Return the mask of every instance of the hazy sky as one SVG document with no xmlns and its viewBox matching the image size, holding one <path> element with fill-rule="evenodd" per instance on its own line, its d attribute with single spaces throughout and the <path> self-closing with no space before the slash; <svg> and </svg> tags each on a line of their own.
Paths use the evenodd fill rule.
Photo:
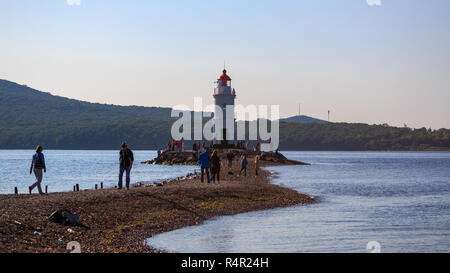
<svg viewBox="0 0 450 273">
<path fill-rule="evenodd" d="M 374 124 L 387 123 L 398 126 L 450 128 L 450 0 L 381 0 L 381 6 L 369 6 L 365 0 L 294 0 L 290 1 L 242 0 L 179 0 L 142 1 L 134 0 L 70 0 L 74 5 L 65 0 L 0 0 L 0 77 L 59 95 L 88 101 L 123 105 L 172 106 L 179 104 L 193 105 L 193 96 L 202 96 L 206 103 L 212 103 L 213 83 L 220 74 L 225 59 L 240 104 L 279 104 L 282 117 L 297 115 L 299 102 L 303 114 L 325 119 L 330 109 L 332 121 L 359 122 Z"/>
</svg>

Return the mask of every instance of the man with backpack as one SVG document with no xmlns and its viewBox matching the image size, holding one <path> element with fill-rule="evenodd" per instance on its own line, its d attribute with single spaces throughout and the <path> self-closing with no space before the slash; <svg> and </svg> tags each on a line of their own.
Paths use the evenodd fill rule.
<svg viewBox="0 0 450 273">
<path fill-rule="evenodd" d="M 123 142 L 121 145 L 121 149 L 119 153 L 119 160 L 120 168 L 119 177 L 118 188 L 122 190 L 123 178 L 123 173 L 126 172 L 126 188 L 129 189 L 130 183 L 130 174 L 133 164 L 134 160 L 134 156 L 132 151 L 128 148 L 127 142 Z"/>
</svg>

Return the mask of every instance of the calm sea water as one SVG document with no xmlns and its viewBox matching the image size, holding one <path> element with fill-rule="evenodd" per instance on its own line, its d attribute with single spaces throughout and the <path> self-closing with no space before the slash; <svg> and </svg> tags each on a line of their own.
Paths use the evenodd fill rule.
<svg viewBox="0 0 450 273">
<path fill-rule="evenodd" d="M 119 168 L 118 161 L 119 151 L 80 151 L 44 150 L 47 168 L 47 172 L 44 175 L 43 185 L 48 185 L 49 192 L 71 191 L 74 184 L 79 184 L 81 189 L 93 189 L 95 185 L 103 182 L 105 187 L 113 187 L 117 185 Z M 34 175 L 29 175 L 29 170 L 31 163 L 31 158 L 34 153 L 32 150 L 0 150 L 0 194 L 10 194 L 14 192 L 14 187 L 17 186 L 20 193 L 27 193 L 30 185 L 34 183 Z M 131 175 L 131 183 L 142 182 L 156 182 L 171 178 L 185 175 L 189 172 L 193 171 L 195 167 L 187 166 L 174 166 L 144 165 L 139 163 L 156 157 L 156 151 L 134 151 L 135 163 Z"/>
<path fill-rule="evenodd" d="M 296 166 L 272 167 L 268 169 L 279 173 L 273 182 L 317 197 L 321 200 L 320 204 L 277 209 L 216 218 L 206 221 L 203 225 L 189 227 L 158 235 L 148 240 L 149 244 L 158 248 L 178 252 L 366 252 L 368 242 L 375 241 L 379 243 L 381 252 L 450 252 L 450 153 L 446 152 L 285 152 L 289 158 L 313 163 L 313 166 Z"/>
</svg>

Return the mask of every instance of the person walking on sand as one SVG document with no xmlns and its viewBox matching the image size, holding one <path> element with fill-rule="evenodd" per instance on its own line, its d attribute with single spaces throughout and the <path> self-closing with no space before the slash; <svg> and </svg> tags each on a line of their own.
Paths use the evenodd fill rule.
<svg viewBox="0 0 450 273">
<path fill-rule="evenodd" d="M 204 174 L 206 171 L 207 183 L 210 183 L 210 173 L 209 175 L 210 164 L 211 158 L 208 149 L 206 151 L 201 153 L 199 156 L 199 165 L 201 169 L 201 181 L 203 184 L 204 180 Z"/>
<path fill-rule="evenodd" d="M 231 151 L 227 153 L 226 158 L 227 156 L 228 167 L 231 172 L 232 167 L 232 163 L 234 158 L 234 155 Z"/>
<path fill-rule="evenodd" d="M 243 170 L 244 172 L 244 176 L 246 176 L 247 172 L 247 167 L 248 163 L 246 154 L 244 154 L 242 155 L 241 164 L 241 168 L 238 176 L 240 176 L 242 172 Z"/>
<path fill-rule="evenodd" d="M 119 153 L 119 163 L 120 167 L 119 176 L 118 188 L 122 190 L 123 180 L 123 175 L 125 171 L 126 173 L 126 188 L 129 189 L 130 183 L 130 174 L 133 164 L 134 160 L 134 156 L 132 151 L 128 148 L 128 144 L 124 141 L 121 145 L 121 149 Z"/>
<path fill-rule="evenodd" d="M 43 171 L 46 172 L 46 167 L 45 160 L 43 152 L 43 148 L 41 145 L 37 145 L 35 152 L 37 152 L 32 156 L 32 160 L 30 170 L 30 174 L 34 173 L 36 178 L 36 182 L 32 185 L 29 188 L 29 193 L 31 194 L 33 189 L 37 186 L 39 194 L 44 194 L 42 191 L 41 184 L 43 177 Z"/>
<path fill-rule="evenodd" d="M 220 177 L 221 161 L 218 155 L 217 151 L 213 151 L 211 158 L 211 169 L 212 183 L 215 183 L 217 177 L 217 183 L 220 184 Z"/>
<path fill-rule="evenodd" d="M 260 162 L 260 157 L 258 154 L 255 158 L 254 162 L 255 164 L 255 173 L 257 177 L 258 175 L 259 168 Z"/>
</svg>

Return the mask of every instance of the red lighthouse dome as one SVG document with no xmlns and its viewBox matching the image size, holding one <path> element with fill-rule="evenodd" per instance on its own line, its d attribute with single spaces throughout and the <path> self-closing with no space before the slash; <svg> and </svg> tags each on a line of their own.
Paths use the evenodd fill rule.
<svg viewBox="0 0 450 273">
<path fill-rule="evenodd" d="M 227 71 L 228 70 L 224 69 L 222 75 L 217 79 L 221 81 L 221 85 L 223 86 L 227 86 L 228 81 L 231 81 L 231 78 L 227 75 Z"/>
</svg>

